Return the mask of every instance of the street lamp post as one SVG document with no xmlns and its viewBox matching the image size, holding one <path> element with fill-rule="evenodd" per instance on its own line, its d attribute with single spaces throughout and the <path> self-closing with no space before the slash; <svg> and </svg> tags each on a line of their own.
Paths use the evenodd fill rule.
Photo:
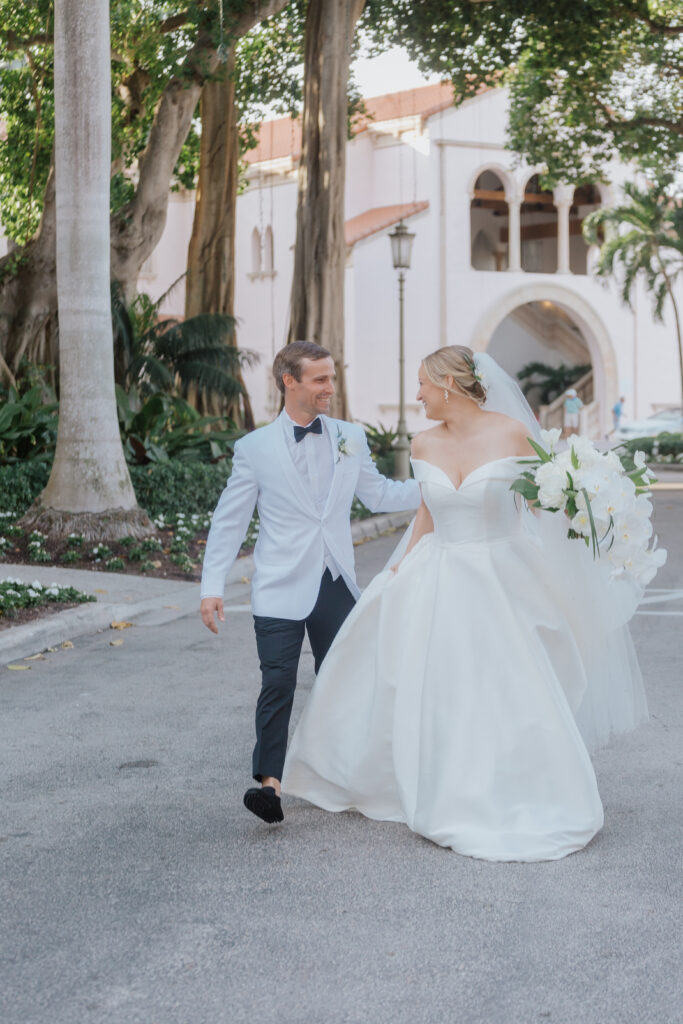
<svg viewBox="0 0 683 1024">
<path fill-rule="evenodd" d="M 395 448 L 395 477 L 400 480 L 407 480 L 410 475 L 410 444 L 407 433 L 405 414 L 405 358 L 404 313 L 405 270 L 410 268 L 411 249 L 415 235 L 409 232 L 402 220 L 389 236 L 391 242 L 393 266 L 400 271 L 398 276 L 399 286 L 399 405 L 398 436 Z"/>
</svg>

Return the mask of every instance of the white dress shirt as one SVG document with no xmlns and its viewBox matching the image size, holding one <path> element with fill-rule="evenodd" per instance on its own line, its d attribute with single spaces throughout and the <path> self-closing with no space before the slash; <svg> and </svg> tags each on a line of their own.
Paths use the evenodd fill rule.
<svg viewBox="0 0 683 1024">
<path fill-rule="evenodd" d="M 296 469 L 304 481 L 314 500 L 317 509 L 322 517 L 331 487 L 334 474 L 334 461 L 332 451 L 332 442 L 324 419 L 320 418 L 322 433 L 318 434 L 310 432 L 300 441 L 295 441 L 294 430 L 295 423 L 285 410 L 281 419 L 289 451 Z M 325 544 L 324 557 L 324 568 L 328 568 L 334 581 L 340 574 L 340 570 L 329 550 Z"/>
</svg>

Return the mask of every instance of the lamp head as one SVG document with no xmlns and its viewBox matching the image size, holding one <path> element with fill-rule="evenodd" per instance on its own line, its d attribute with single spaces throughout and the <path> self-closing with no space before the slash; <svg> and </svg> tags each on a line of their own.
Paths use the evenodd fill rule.
<svg viewBox="0 0 683 1024">
<path fill-rule="evenodd" d="M 391 243 L 393 264 L 395 269 L 409 269 L 410 265 L 412 244 L 415 237 L 415 233 L 410 233 L 404 223 L 400 221 L 389 235 Z"/>
</svg>

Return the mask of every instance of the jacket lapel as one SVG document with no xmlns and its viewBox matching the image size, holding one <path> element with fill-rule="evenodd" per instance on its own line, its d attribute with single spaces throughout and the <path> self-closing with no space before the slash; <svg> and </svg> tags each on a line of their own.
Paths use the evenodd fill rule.
<svg viewBox="0 0 683 1024">
<path fill-rule="evenodd" d="M 281 421 L 285 413 L 281 413 L 279 417 L 272 424 L 274 432 L 273 445 L 270 451 L 277 459 L 282 468 L 283 472 L 299 502 L 307 512 L 312 513 L 318 518 L 318 513 L 312 496 L 293 462 L 285 436 L 285 426 Z"/>
<path fill-rule="evenodd" d="M 325 513 L 333 506 L 337 499 L 339 489 L 343 476 L 343 462 L 346 456 L 341 456 L 338 450 L 338 445 L 341 436 L 344 436 L 342 423 L 324 416 L 321 417 L 324 421 L 331 444 L 332 455 L 334 468 L 333 477 L 325 508 Z"/>
</svg>

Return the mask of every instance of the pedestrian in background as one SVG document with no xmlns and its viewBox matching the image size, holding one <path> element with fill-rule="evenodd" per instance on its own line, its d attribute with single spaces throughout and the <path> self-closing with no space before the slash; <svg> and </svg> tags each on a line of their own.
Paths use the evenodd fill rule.
<svg viewBox="0 0 683 1024">
<path fill-rule="evenodd" d="M 617 402 L 612 408 L 613 428 L 608 437 L 619 430 L 621 418 L 623 413 L 623 407 L 626 400 L 625 396 L 620 396 Z"/>
<path fill-rule="evenodd" d="M 563 421 L 564 427 L 563 436 L 566 437 L 572 432 L 576 432 L 579 428 L 580 412 L 583 406 L 583 402 L 578 396 L 575 388 L 570 388 L 565 392 L 564 411 L 564 417 Z"/>
</svg>

